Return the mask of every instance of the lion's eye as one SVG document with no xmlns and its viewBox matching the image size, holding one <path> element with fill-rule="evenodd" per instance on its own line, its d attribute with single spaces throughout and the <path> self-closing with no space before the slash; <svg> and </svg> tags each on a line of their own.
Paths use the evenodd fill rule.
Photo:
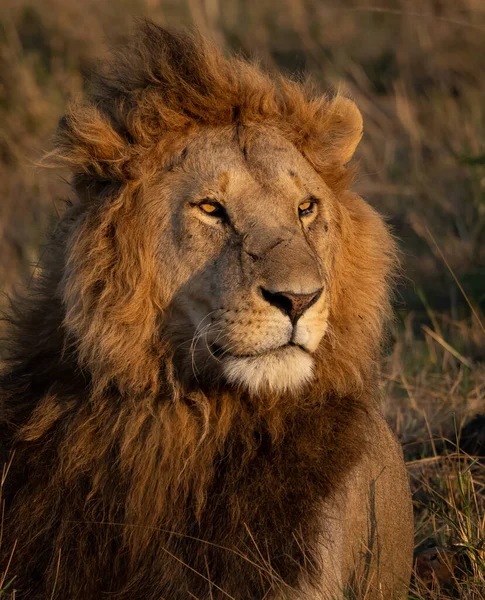
<svg viewBox="0 0 485 600">
<path fill-rule="evenodd" d="M 225 217 L 225 210 L 221 204 L 215 201 L 211 200 L 204 200 L 198 204 L 199 209 L 205 213 L 214 217 L 220 218 Z"/>
<path fill-rule="evenodd" d="M 316 202 L 313 200 L 308 200 L 301 203 L 298 208 L 300 217 L 304 217 L 310 215 L 314 212 L 316 206 Z"/>
</svg>

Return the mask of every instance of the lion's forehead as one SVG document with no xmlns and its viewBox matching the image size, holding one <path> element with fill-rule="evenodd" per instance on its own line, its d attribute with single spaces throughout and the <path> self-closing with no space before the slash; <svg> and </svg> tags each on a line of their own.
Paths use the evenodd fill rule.
<svg viewBox="0 0 485 600">
<path fill-rule="evenodd" d="M 288 185 L 288 176 L 292 177 L 295 185 L 301 185 L 301 181 L 306 179 L 319 180 L 317 174 L 295 147 L 281 135 L 270 129 L 261 128 L 256 131 L 249 129 L 246 134 L 241 133 L 237 134 L 232 130 L 223 129 L 205 132 L 192 140 L 187 150 L 186 172 L 199 172 L 205 180 L 213 179 L 218 183 L 246 184 L 255 183 L 267 185 Z M 223 173 L 227 176 L 226 180 L 220 177 Z"/>
</svg>

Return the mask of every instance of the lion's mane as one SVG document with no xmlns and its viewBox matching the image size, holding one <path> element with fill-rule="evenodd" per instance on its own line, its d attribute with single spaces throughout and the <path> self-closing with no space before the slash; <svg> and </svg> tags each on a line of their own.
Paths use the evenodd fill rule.
<svg viewBox="0 0 485 600">
<path fill-rule="evenodd" d="M 3 487 L 6 515 L 1 567 L 5 567 L 15 544 L 9 571 L 24 598 L 46 598 L 55 585 L 58 597 L 73 599 L 99 598 L 106 591 L 114 598 L 174 599 L 218 597 L 259 598 L 279 587 L 296 586 L 302 578 L 316 576 L 315 551 L 322 501 L 331 494 L 360 454 L 367 415 L 376 398 L 377 368 L 383 327 L 389 311 L 388 286 L 395 255 L 391 238 L 377 213 L 348 191 L 350 172 L 343 164 L 349 138 L 361 126 L 338 98 L 321 98 L 310 85 L 272 76 L 240 58 L 226 58 L 195 34 L 173 33 L 146 23 L 133 45 L 96 76 L 86 104 L 73 106 L 60 124 L 50 159 L 71 169 L 76 200 L 63 216 L 47 248 L 40 277 L 23 300 L 16 300 L 12 308 L 8 363 L 0 381 L 3 459 L 11 465 Z M 294 144 L 331 187 L 341 203 L 339 243 L 329 318 L 331 329 L 318 350 L 316 380 L 309 394 L 256 398 L 224 387 L 187 389 L 178 381 L 171 347 L 160 336 L 160 319 L 170 299 L 157 278 L 156 227 L 136 210 L 147 179 L 172 165 L 184 148 L 184 139 L 198 128 L 233 124 L 243 130 L 246 122 L 275 127 Z"/>
</svg>

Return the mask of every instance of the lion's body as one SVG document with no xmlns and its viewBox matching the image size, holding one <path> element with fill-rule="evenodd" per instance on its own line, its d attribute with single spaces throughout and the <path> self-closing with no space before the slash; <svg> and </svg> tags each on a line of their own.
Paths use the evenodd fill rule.
<svg viewBox="0 0 485 600">
<path fill-rule="evenodd" d="M 348 191 L 347 164 L 362 133 L 359 111 L 346 99 L 314 99 L 303 86 L 272 80 L 251 64 L 223 58 L 206 44 L 147 25 L 140 45 L 99 81 L 88 105 L 73 111 L 61 124 L 56 153 L 74 172 L 75 203 L 64 215 L 45 256 L 42 276 L 26 300 L 16 304 L 12 320 L 10 364 L 0 381 L 1 454 L 10 467 L 2 489 L 6 508 L 1 558 L 19 598 L 185 600 L 223 598 L 280 600 L 401 597 L 409 580 L 412 548 L 412 512 L 402 454 L 378 410 L 377 370 L 383 326 L 389 311 L 388 280 L 392 271 L 394 245 L 381 219 L 363 200 Z"/>
</svg>

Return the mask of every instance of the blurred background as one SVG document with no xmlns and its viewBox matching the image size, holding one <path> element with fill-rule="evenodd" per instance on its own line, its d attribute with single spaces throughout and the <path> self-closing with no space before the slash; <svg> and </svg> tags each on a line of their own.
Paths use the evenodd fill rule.
<svg viewBox="0 0 485 600">
<path fill-rule="evenodd" d="M 415 491 L 418 545 L 441 544 L 454 549 L 465 538 L 483 584 L 484 548 L 471 541 L 484 537 L 483 510 L 485 478 L 475 462 L 467 467 L 473 475 L 469 500 L 480 510 L 464 534 L 459 523 L 460 504 L 451 511 L 456 526 L 449 524 L 449 495 L 440 521 L 428 506 L 442 502 L 434 493 L 456 474 L 456 463 L 447 456 L 456 454 L 456 432 L 478 413 L 485 412 L 485 334 L 483 314 L 485 301 L 485 0 L 0 0 L 0 292 L 0 308 L 5 305 L 5 295 L 36 276 L 35 268 L 47 230 L 69 194 L 65 174 L 36 166 L 49 145 L 49 140 L 68 102 L 82 95 L 91 61 L 104 59 L 108 45 L 122 43 L 133 29 L 134 18 L 145 16 L 170 27 L 195 25 L 225 49 L 260 59 L 269 69 L 279 69 L 290 75 L 310 74 L 325 90 L 337 88 L 353 97 L 364 115 L 365 134 L 356 156 L 361 167 L 354 188 L 386 216 L 401 244 L 403 275 L 395 302 L 396 315 L 383 372 L 386 414 L 403 442 Z M 481 592 L 459 587 L 455 580 L 451 597 L 484 598 Z M 446 598 L 442 589 L 435 598 Z"/>
</svg>

